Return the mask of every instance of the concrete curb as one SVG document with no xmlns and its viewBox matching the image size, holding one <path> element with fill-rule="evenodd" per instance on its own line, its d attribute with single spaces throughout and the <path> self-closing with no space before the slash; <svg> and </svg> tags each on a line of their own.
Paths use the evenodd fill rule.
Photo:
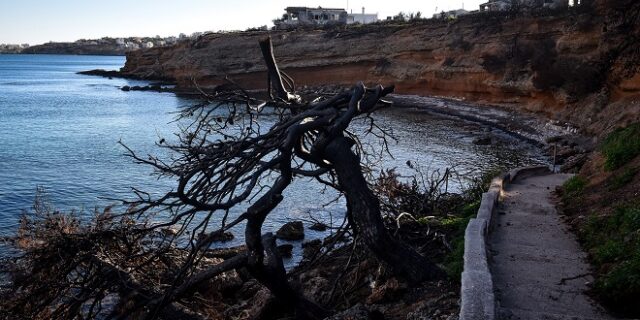
<svg viewBox="0 0 640 320">
<path fill-rule="evenodd" d="M 514 169 L 503 175 L 493 179 L 488 192 L 483 194 L 480 206 L 476 218 L 470 220 L 465 232 L 464 266 L 462 275 L 460 320 L 496 320 L 496 305 L 492 277 L 489 265 L 486 242 L 492 225 L 492 219 L 500 197 L 507 185 L 525 177 L 550 173 L 549 167 L 544 166 L 534 166 Z"/>
</svg>

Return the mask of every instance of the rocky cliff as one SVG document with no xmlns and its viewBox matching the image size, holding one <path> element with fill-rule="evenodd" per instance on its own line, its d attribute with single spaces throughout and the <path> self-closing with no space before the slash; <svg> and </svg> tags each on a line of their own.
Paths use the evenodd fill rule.
<svg viewBox="0 0 640 320">
<path fill-rule="evenodd" d="M 329 30 L 278 32 L 251 32 L 220 34 L 207 34 L 193 41 L 179 44 L 170 48 L 156 48 L 127 53 L 127 62 L 122 72 L 127 75 L 151 79 L 171 79 L 183 88 L 195 86 L 210 87 L 223 83 L 225 75 L 247 88 L 264 88 L 266 78 L 258 44 L 260 38 L 270 35 L 274 43 L 274 51 L 281 68 L 295 79 L 298 85 L 324 85 L 331 84 L 350 85 L 361 80 L 367 83 L 396 83 L 398 93 L 454 97 L 494 104 L 505 104 L 569 121 L 599 132 L 627 117 L 638 117 L 638 98 L 640 94 L 638 12 L 640 4 L 627 0 L 603 1 L 592 6 L 567 11 L 520 14 L 498 13 L 468 15 L 453 21 L 424 20 L 410 23 L 368 25 Z M 597 122 L 595 118 L 604 116 L 616 118 L 611 121 Z M 622 102 L 622 107 L 612 109 L 603 106 Z"/>
</svg>

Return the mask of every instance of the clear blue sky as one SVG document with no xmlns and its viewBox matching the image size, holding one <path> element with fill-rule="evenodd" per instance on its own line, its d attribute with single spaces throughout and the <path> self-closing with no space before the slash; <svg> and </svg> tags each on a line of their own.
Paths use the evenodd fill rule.
<svg viewBox="0 0 640 320">
<path fill-rule="evenodd" d="M 367 12 L 377 12 L 381 18 L 403 12 L 421 12 L 429 17 L 436 11 L 448 10 L 461 8 L 464 2 L 465 9 L 475 9 L 485 0 L 425 0 L 419 1 L 397 0 L 253 0 L 120 0 L 0 0 L 0 43 L 21 43 L 38 44 L 50 41 L 73 41 L 84 38 L 143 36 L 166 36 L 205 31 L 238 30 L 264 25 L 271 25 L 271 20 L 282 15 L 283 9 L 288 6 L 332 7 L 349 8 L 358 13 L 364 5 Z"/>
</svg>

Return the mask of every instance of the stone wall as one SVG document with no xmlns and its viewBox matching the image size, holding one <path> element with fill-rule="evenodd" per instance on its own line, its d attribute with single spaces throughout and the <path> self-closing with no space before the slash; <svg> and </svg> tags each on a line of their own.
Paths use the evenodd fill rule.
<svg viewBox="0 0 640 320">
<path fill-rule="evenodd" d="M 460 320 L 491 320 L 496 319 L 496 303 L 491 272 L 489 268 L 489 260 L 487 246 L 487 241 L 496 207 L 500 196 L 506 185 L 524 177 L 549 172 L 549 168 L 544 166 L 528 167 L 515 169 L 502 176 L 495 178 L 492 182 L 488 192 L 483 194 L 480 206 L 476 218 L 470 220 L 465 232 L 464 268 L 462 275 Z"/>
</svg>

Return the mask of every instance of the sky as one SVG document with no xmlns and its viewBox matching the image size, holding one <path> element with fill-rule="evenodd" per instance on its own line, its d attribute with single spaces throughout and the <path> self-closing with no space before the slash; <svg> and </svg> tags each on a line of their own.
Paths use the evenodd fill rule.
<svg viewBox="0 0 640 320">
<path fill-rule="evenodd" d="M 59 42 L 108 37 L 155 36 L 176 36 L 181 33 L 189 34 L 196 32 L 230 30 L 243 30 L 264 25 L 272 25 L 272 20 L 281 16 L 286 6 L 296 6 L 349 8 L 348 11 L 361 12 L 363 5 L 368 13 L 378 13 L 381 19 L 403 12 L 420 12 L 425 16 L 430 16 L 435 12 L 464 8 L 470 10 L 476 10 L 479 4 L 487 0 L 425 0 L 419 1 L 399 0 L 245 0 L 119 0 L 0 0 L 0 43 L 20 44 L 27 43 L 32 45 L 53 41 Z"/>
</svg>

